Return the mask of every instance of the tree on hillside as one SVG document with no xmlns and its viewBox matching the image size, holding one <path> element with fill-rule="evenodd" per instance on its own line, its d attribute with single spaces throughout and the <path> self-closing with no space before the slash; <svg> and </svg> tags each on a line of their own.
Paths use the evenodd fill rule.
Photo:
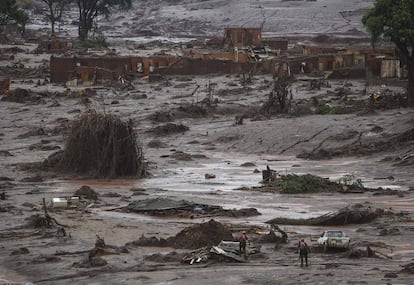
<svg viewBox="0 0 414 285">
<path fill-rule="evenodd" d="M 49 20 L 51 24 L 51 31 L 53 37 L 55 34 L 55 26 L 56 22 L 60 20 L 62 17 L 63 12 L 67 5 L 69 4 L 70 0 L 42 0 L 43 3 L 47 6 L 47 10 L 45 13 L 46 16 Z"/>
<path fill-rule="evenodd" d="M 79 37 L 82 42 L 88 39 L 89 35 L 93 28 L 93 22 L 100 14 L 108 18 L 114 10 L 118 10 L 129 9 L 132 5 L 131 0 L 75 0 L 77 4 L 79 11 Z"/>
<path fill-rule="evenodd" d="M 0 3 L 0 25 L 5 25 L 14 23 L 18 25 L 21 31 L 24 32 L 25 28 L 26 25 L 29 19 L 29 17 L 27 13 L 23 10 L 18 7 L 15 0 L 1 0 Z"/>
<path fill-rule="evenodd" d="M 402 62 L 406 64 L 408 68 L 408 102 L 409 106 L 414 106 L 414 56 L 413 52 L 414 42 L 414 0 L 376 0 L 374 7 L 370 8 L 363 17 L 362 22 L 369 32 L 372 38 L 373 42 L 377 41 L 381 36 L 390 40 L 395 44 L 399 52 Z"/>
</svg>

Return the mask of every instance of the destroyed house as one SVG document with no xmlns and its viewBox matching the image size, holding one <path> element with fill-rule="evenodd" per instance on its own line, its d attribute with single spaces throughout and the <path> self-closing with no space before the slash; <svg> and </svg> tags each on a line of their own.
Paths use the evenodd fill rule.
<svg viewBox="0 0 414 285">
<path fill-rule="evenodd" d="M 113 78 L 122 75 L 131 70 L 131 61 L 129 57 L 56 57 L 52 56 L 50 62 L 51 82 L 59 82 L 63 83 L 69 80 L 73 80 L 74 73 L 79 76 L 77 79 L 91 81 L 94 76 L 95 70 L 111 70 L 113 73 Z"/>
<path fill-rule="evenodd" d="M 115 80 L 120 76 L 131 75 L 147 75 L 159 69 L 174 65 L 178 58 L 161 56 L 155 57 L 123 57 L 119 56 L 103 57 L 54 57 L 52 56 L 50 61 L 51 81 L 54 82 L 65 82 L 69 80 L 73 80 L 75 75 L 84 82 L 85 80 L 90 81 L 92 79 Z M 113 75 L 109 75 L 111 71 Z"/>
<path fill-rule="evenodd" d="M 267 46 L 272 49 L 277 50 L 286 51 L 288 48 L 288 40 L 286 39 L 263 39 L 263 44 Z"/>
<path fill-rule="evenodd" d="M 227 47 L 239 47 L 258 46 L 262 44 L 262 32 L 261 28 L 225 28 L 224 45 Z"/>
<path fill-rule="evenodd" d="M 71 45 L 69 42 L 61 39 L 53 38 L 55 39 L 44 40 L 46 41 L 41 41 L 38 45 L 36 52 L 41 53 L 58 53 L 67 51 Z"/>
<path fill-rule="evenodd" d="M 269 61 L 264 64 L 264 67 L 267 71 L 275 76 L 287 75 L 305 73 L 309 73 L 314 70 L 319 68 L 319 56 L 309 56 L 307 57 L 285 58 L 274 59 Z"/>
<path fill-rule="evenodd" d="M 380 57 L 376 57 L 378 58 L 369 59 L 367 62 L 367 68 L 370 73 L 374 76 L 378 78 L 384 79 L 385 78 L 399 78 L 401 77 L 401 73 L 400 60 L 396 58 Z"/>
<path fill-rule="evenodd" d="M 200 58 L 196 59 L 188 58 L 181 58 L 175 65 L 164 69 L 159 69 L 158 72 L 162 74 L 166 74 L 187 75 L 194 75 L 217 74 L 236 74 L 248 72 L 254 67 L 259 68 L 261 64 L 252 62 L 234 62 L 230 60 L 211 59 L 205 60 Z"/>
<path fill-rule="evenodd" d="M 230 52 L 221 51 L 219 52 L 206 52 L 191 50 L 187 51 L 182 51 L 183 55 L 183 57 L 186 57 L 194 59 L 213 60 L 227 60 L 235 62 L 240 62 L 244 63 L 250 61 L 249 55 L 246 53 L 242 51 L 237 51 L 237 50 Z"/>
<path fill-rule="evenodd" d="M 214 57 L 179 57 L 165 56 L 143 57 L 123 57 L 119 56 L 89 57 L 58 57 L 52 56 L 50 62 L 51 82 L 58 83 L 62 83 L 75 80 L 74 84 L 84 84 L 89 85 L 104 80 L 117 80 L 125 76 L 145 76 L 151 74 L 166 74 L 189 75 L 218 74 L 231 74 L 243 72 L 248 72 L 253 66 L 257 66 L 258 62 L 248 62 L 245 58 L 240 62 L 235 62 L 233 57 L 231 60 L 224 58 L 220 55 L 218 59 Z"/>
<path fill-rule="evenodd" d="M 306 55 L 328 54 L 333 54 L 342 53 L 346 51 L 346 49 L 337 47 L 323 46 L 304 46 L 302 47 L 303 51 L 303 54 Z"/>
</svg>

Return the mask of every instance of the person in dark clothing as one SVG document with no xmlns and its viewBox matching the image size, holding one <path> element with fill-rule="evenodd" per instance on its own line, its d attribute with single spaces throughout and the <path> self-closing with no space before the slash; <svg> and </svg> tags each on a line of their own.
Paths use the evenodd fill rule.
<svg viewBox="0 0 414 285">
<path fill-rule="evenodd" d="M 307 267 L 308 265 L 308 256 L 309 248 L 307 244 L 302 237 L 297 246 L 297 252 L 299 252 L 301 263 L 301 267 L 303 267 L 303 261 L 305 258 L 305 263 Z"/>
<path fill-rule="evenodd" d="M 248 241 L 248 237 L 246 233 L 246 231 L 243 231 L 241 235 L 240 235 L 238 239 L 239 243 L 239 253 L 241 256 L 242 252 L 246 257 L 246 244 Z"/>
</svg>

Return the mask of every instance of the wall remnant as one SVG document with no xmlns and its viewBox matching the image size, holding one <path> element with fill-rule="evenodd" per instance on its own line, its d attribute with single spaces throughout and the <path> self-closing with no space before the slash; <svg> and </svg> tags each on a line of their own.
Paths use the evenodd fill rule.
<svg viewBox="0 0 414 285">
<path fill-rule="evenodd" d="M 239 27 L 237 28 L 226 28 L 225 30 L 224 45 L 227 47 L 239 47 L 258 46 L 262 44 L 262 28 L 243 28 Z"/>
</svg>

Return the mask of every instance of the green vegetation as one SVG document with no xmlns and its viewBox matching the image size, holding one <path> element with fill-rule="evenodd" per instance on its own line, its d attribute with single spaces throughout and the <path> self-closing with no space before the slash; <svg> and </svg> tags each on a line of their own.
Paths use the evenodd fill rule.
<svg viewBox="0 0 414 285">
<path fill-rule="evenodd" d="M 23 32 L 25 31 L 25 27 L 28 21 L 29 21 L 29 17 L 28 14 L 17 5 L 16 0 L 1 0 L 0 3 L 0 25 L 15 24 L 19 27 L 19 29 Z"/>
<path fill-rule="evenodd" d="M 338 183 L 345 186 L 350 186 L 353 188 L 364 189 L 364 187 L 361 179 L 357 178 L 354 175 L 348 174 L 346 175 L 345 175 L 339 179 Z"/>
<path fill-rule="evenodd" d="M 326 115 L 345 114 L 346 112 L 345 108 L 341 106 L 333 106 L 333 107 L 326 105 L 319 105 L 316 109 L 315 113 L 317 114 Z"/>
<path fill-rule="evenodd" d="M 340 190 L 342 186 L 335 182 L 333 182 L 328 179 L 323 178 L 313 175 L 309 174 L 301 175 L 291 174 L 283 175 L 275 181 L 270 182 L 265 186 L 270 187 L 276 187 L 282 193 L 288 194 L 303 193 L 331 192 L 334 192 Z"/>
<path fill-rule="evenodd" d="M 414 54 L 412 50 L 414 46 L 414 0 L 376 0 L 374 7 L 368 9 L 362 20 L 364 25 L 370 34 L 373 42 L 377 41 L 382 37 L 390 40 L 395 44 L 401 59 L 407 66 L 408 70 L 408 103 L 410 106 L 414 106 Z"/>
</svg>

